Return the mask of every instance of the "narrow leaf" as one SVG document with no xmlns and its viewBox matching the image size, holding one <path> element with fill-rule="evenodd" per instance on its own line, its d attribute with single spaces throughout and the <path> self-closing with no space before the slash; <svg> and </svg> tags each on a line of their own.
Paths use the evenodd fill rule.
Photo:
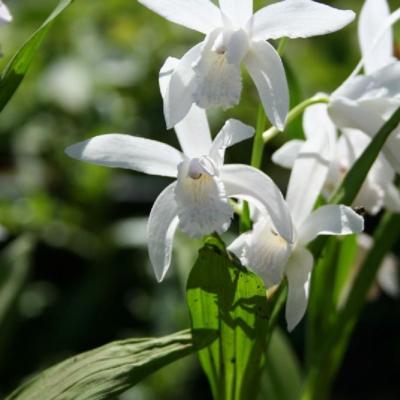
<svg viewBox="0 0 400 400">
<path fill-rule="evenodd" d="M 17 52 L 2 72 L 0 79 L 0 111 L 2 111 L 14 94 L 27 73 L 28 69 L 48 32 L 52 23 L 74 0 L 61 0 L 58 5 L 51 14 L 41 26 L 25 43 Z"/>
<path fill-rule="evenodd" d="M 45 371 L 21 386 L 9 396 L 5 400 L 30 400 L 34 399 L 47 400 L 91 400 L 110 399 L 128 389 L 144 378 L 162 367 L 175 361 L 211 343 L 216 337 L 215 332 L 209 331 L 197 331 L 194 336 L 187 330 L 160 338 L 150 339 L 130 339 L 111 343 L 91 351 L 73 357 Z"/>
<path fill-rule="evenodd" d="M 207 348 L 199 352 L 200 360 L 210 382 L 215 399 L 243 399 L 254 398 L 257 391 L 266 345 L 266 336 L 269 317 L 265 286 L 260 278 L 238 265 L 224 252 L 206 245 L 200 252 L 198 260 L 191 272 L 187 286 L 187 300 L 190 311 L 193 329 L 210 329 L 219 331 L 219 339 Z"/>
</svg>

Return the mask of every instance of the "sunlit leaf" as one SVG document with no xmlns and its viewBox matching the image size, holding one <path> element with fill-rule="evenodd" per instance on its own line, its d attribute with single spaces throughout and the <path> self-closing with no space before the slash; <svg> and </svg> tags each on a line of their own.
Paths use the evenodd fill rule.
<svg viewBox="0 0 400 400">
<path fill-rule="evenodd" d="M 191 316 L 193 329 L 214 329 L 219 331 L 219 339 L 210 346 L 199 352 L 200 360 L 212 387 L 214 398 L 218 399 L 222 398 L 239 400 L 253 398 L 257 390 L 266 346 L 266 337 L 269 315 L 265 288 L 260 278 L 238 265 L 219 249 L 207 245 L 200 251 L 198 259 L 190 274 L 187 286 L 187 299 Z"/>
<path fill-rule="evenodd" d="M 2 111 L 12 97 L 24 78 L 30 66 L 44 39 L 50 28 L 52 23 L 74 0 L 61 0 L 57 6 L 51 14 L 39 28 L 24 44 L 17 52 L 7 65 L 3 71 L 0 78 L 0 111 Z"/>
<path fill-rule="evenodd" d="M 131 339 L 114 342 L 88 352 L 77 355 L 45 371 L 24 384 L 7 397 L 6 400 L 31 400 L 35 399 L 46 400 L 91 400 L 110 399 L 128 389 L 155 371 L 211 343 L 217 337 L 214 331 L 197 331 L 194 336 L 187 330 L 160 338 L 148 339 Z"/>
</svg>

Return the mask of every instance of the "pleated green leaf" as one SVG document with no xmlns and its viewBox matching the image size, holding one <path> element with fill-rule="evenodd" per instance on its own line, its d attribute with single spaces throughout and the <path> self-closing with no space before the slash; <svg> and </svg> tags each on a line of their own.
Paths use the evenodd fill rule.
<svg viewBox="0 0 400 400">
<path fill-rule="evenodd" d="M 162 338 L 140 339 L 130 339 L 111 343 L 91 351 L 77 355 L 45 371 L 24 384 L 5 399 L 7 400 L 93 400 L 110 399 L 128 389 L 144 378 L 162 367 L 171 363 L 211 343 L 217 337 L 214 331 L 197 331 L 193 337 L 190 331 L 186 330 Z"/>
<path fill-rule="evenodd" d="M 25 76 L 30 66 L 53 22 L 74 0 L 61 0 L 52 13 L 33 35 L 29 38 L 17 52 L 7 65 L 1 75 L 0 80 L 0 111 L 2 111 L 14 94 Z"/>
<path fill-rule="evenodd" d="M 260 278 L 246 270 L 230 258 L 226 253 L 210 246 L 206 246 L 200 251 L 198 260 L 192 270 L 188 280 L 187 289 L 187 301 L 189 306 L 193 329 L 210 329 L 219 331 L 219 338 L 210 346 L 199 352 L 200 360 L 211 384 L 214 399 L 249 399 L 254 397 L 258 390 L 261 371 L 265 353 L 267 328 L 270 317 L 267 301 L 265 288 Z"/>
</svg>

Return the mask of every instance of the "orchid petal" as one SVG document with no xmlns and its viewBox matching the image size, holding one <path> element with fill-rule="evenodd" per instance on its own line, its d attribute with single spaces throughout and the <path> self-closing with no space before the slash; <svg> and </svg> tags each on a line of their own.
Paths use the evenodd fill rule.
<svg viewBox="0 0 400 400">
<path fill-rule="evenodd" d="M 141 4 L 170 21 L 175 23 L 200 32 L 206 34 L 217 27 L 222 25 L 221 13 L 217 6 L 208 0 L 138 0 Z"/>
<path fill-rule="evenodd" d="M 382 26 L 390 15 L 390 11 L 387 0 L 366 0 L 360 14 L 360 17 L 358 27 L 358 35 L 361 49 L 364 59 L 364 66 L 367 74 L 371 73 L 390 63 L 394 59 L 393 50 L 393 34 L 391 29 L 388 29 L 384 36 L 382 38 L 372 51 L 371 46 L 382 28 Z"/>
<path fill-rule="evenodd" d="M 335 134 L 331 135 L 327 134 L 329 130 L 325 132 L 321 130 L 320 135 L 306 141 L 302 147 L 292 169 L 287 191 L 286 200 L 290 209 L 295 226 L 299 227 L 311 212 L 317 199 L 321 192 L 328 175 L 331 162 L 334 157 L 335 145 L 336 139 Z"/>
<path fill-rule="evenodd" d="M 299 230 L 299 240 L 302 244 L 306 245 L 320 235 L 347 235 L 362 232 L 364 228 L 364 218 L 349 207 L 342 205 L 328 205 L 319 208 L 310 215 L 301 226 Z"/>
<path fill-rule="evenodd" d="M 267 211 L 277 232 L 289 243 L 293 243 L 294 239 L 294 235 L 291 217 L 286 203 L 280 191 L 273 181 L 268 176 L 257 169 L 249 166 L 237 164 L 230 164 L 223 167 L 220 172 L 220 176 L 225 186 L 226 196 L 247 200 L 251 202 L 255 202 L 258 207 Z"/>
<path fill-rule="evenodd" d="M 207 116 L 205 110 L 201 109 L 193 104 L 187 115 L 174 128 L 178 138 L 181 147 L 185 155 L 190 158 L 200 157 L 209 153 L 212 141 Z M 168 57 L 160 71 L 159 83 L 162 96 L 165 100 L 172 74 L 180 61 L 179 59 Z"/>
<path fill-rule="evenodd" d="M 0 1 L 0 26 L 11 22 L 13 18 L 8 8 L 5 4 Z"/>
<path fill-rule="evenodd" d="M 194 79 L 195 75 L 192 65 L 200 56 L 203 43 L 200 43 L 189 50 L 178 63 L 172 59 L 167 60 L 160 72 L 160 87 L 164 102 L 164 112 L 168 130 L 176 125 L 187 115 L 193 104 L 193 92 L 195 87 L 195 83 Z"/>
<path fill-rule="evenodd" d="M 397 258 L 392 254 L 388 254 L 385 258 L 377 274 L 377 278 L 379 285 L 386 294 L 394 298 L 400 297 L 399 272 L 399 267 Z"/>
<path fill-rule="evenodd" d="M 148 236 L 148 246 L 149 256 L 157 279 L 160 283 L 164 278 L 169 268 L 171 261 L 173 240 L 176 229 L 178 225 L 177 210 L 175 199 L 175 187 L 176 183 L 174 182 L 167 187 L 158 197 L 155 202 L 150 213 L 147 230 Z"/>
<path fill-rule="evenodd" d="M 273 153 L 272 157 L 272 161 L 276 164 L 284 168 L 291 169 L 293 166 L 301 150 L 302 146 L 304 146 L 305 141 L 299 140 L 292 140 L 287 142 L 282 146 L 275 152 Z"/>
<path fill-rule="evenodd" d="M 238 237 L 227 249 L 235 254 L 243 264 L 263 279 L 266 288 L 270 288 L 280 283 L 282 279 L 287 262 L 292 251 L 292 246 L 276 232 L 268 216 L 263 216 L 253 225 L 253 230 Z"/>
<path fill-rule="evenodd" d="M 157 141 L 121 134 L 107 134 L 94 137 L 91 139 L 71 145 L 65 150 L 66 154 L 72 158 L 94 164 L 115 168 L 122 168 L 129 169 L 153 175 L 176 177 L 178 164 L 182 162 L 183 158 L 182 154 L 174 148 L 166 144 Z"/>
<path fill-rule="evenodd" d="M 358 102 L 342 97 L 332 99 L 328 107 L 329 114 L 332 119 L 339 128 L 347 128 L 358 129 L 373 137 L 384 124 L 384 120 L 380 115 L 360 106 Z"/>
<path fill-rule="evenodd" d="M 329 108 L 329 114 L 338 127 L 358 129 L 364 132 L 372 138 L 376 135 L 385 122 L 381 115 L 375 112 L 371 107 L 367 107 L 361 103 L 343 98 L 338 98 L 331 101 Z M 399 127 L 392 132 L 383 148 L 383 152 L 386 158 L 397 173 L 400 173 L 400 136 Z"/>
<path fill-rule="evenodd" d="M 282 37 L 297 38 L 304 38 L 331 33 L 341 29 L 354 20 L 355 16 L 354 11 L 346 10 L 339 10 L 332 7 L 309 0 L 288 0 L 278 2 L 263 8 L 256 13 L 248 28 L 252 32 L 254 40 L 260 40 L 277 39 Z"/>
<path fill-rule="evenodd" d="M 288 112 L 289 104 L 289 91 L 284 68 L 280 57 L 276 50 L 269 43 L 262 41 L 252 41 L 251 48 L 244 61 L 249 73 L 257 88 L 266 113 L 272 124 L 280 130 L 283 130 Z"/>
<path fill-rule="evenodd" d="M 304 113 L 303 118 L 303 128 L 305 135 L 307 139 L 312 139 L 316 140 L 318 137 L 323 136 L 327 138 L 328 143 L 332 144 L 336 141 L 337 135 L 336 128 L 328 114 L 327 108 L 327 104 L 316 104 L 307 108 Z"/>
<path fill-rule="evenodd" d="M 221 234 L 229 228 L 233 214 L 233 210 L 228 201 L 223 184 L 217 175 L 212 161 L 206 157 L 201 158 L 183 162 L 179 167 L 178 179 L 175 190 L 176 197 L 175 197 L 178 208 L 179 224 L 179 228 L 189 236 L 197 238 L 216 232 Z"/>
<path fill-rule="evenodd" d="M 396 213 L 400 213 L 400 193 L 396 186 L 393 184 L 388 184 L 385 188 L 385 199 L 384 199 L 386 210 Z"/>
<path fill-rule="evenodd" d="M 215 161 L 220 168 L 224 162 L 225 151 L 227 148 L 250 138 L 254 135 L 255 129 L 247 125 L 246 125 L 239 121 L 234 119 L 229 119 L 224 125 L 221 130 L 215 138 L 212 145 L 209 155 Z"/>
<path fill-rule="evenodd" d="M 193 65 L 193 69 L 195 73 L 195 85 L 193 93 L 193 98 L 196 104 L 202 108 L 222 107 L 226 109 L 239 103 L 242 87 L 242 80 L 240 66 L 241 59 L 245 56 L 248 46 L 247 36 L 243 31 L 234 32 L 217 29 L 209 34 L 205 40 L 201 53 L 197 60 Z"/>
<path fill-rule="evenodd" d="M 246 23 L 253 15 L 253 0 L 239 0 L 241 1 L 233 0 L 219 0 L 221 10 L 230 21 L 237 27 L 243 27 Z"/>
<path fill-rule="evenodd" d="M 286 303 L 285 313 L 288 329 L 288 331 L 292 331 L 302 319 L 306 311 L 308 303 L 311 274 L 314 262 L 312 254 L 306 249 L 302 247 L 297 247 L 290 258 L 286 268 L 286 274 L 288 281 L 288 295 Z"/>
</svg>

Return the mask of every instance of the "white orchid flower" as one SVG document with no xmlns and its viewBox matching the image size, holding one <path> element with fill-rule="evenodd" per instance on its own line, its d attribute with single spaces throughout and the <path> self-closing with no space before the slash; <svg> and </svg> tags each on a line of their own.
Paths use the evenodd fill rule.
<svg viewBox="0 0 400 400">
<path fill-rule="evenodd" d="M 12 16 L 7 6 L 0 0 L 0 26 L 11 22 L 12 20 Z"/>
<path fill-rule="evenodd" d="M 314 263 L 312 254 L 305 247 L 319 235 L 344 235 L 361 232 L 363 228 L 363 218 L 350 208 L 342 205 L 329 205 L 321 207 L 313 211 L 315 203 L 322 189 L 328 173 L 331 155 L 334 151 L 334 147 L 329 135 L 322 135 L 316 131 L 312 139 L 305 142 L 297 153 L 290 178 L 285 204 L 287 204 L 290 211 L 294 230 L 294 240 L 289 242 L 279 234 L 278 226 L 272 223 L 269 214 L 260 214 L 251 231 L 242 235 L 232 243 L 229 249 L 241 259 L 242 263 L 261 276 L 268 288 L 278 284 L 285 275 L 288 280 L 288 297 L 286 305 L 286 318 L 289 330 L 293 329 L 301 320 L 307 308 L 311 271 Z"/>
<path fill-rule="evenodd" d="M 183 153 L 161 142 L 122 134 L 109 134 L 98 136 L 86 141 L 78 143 L 67 148 L 66 153 L 73 158 L 100 165 L 130 169 L 149 174 L 177 178 L 157 198 L 151 211 L 148 224 L 148 246 L 150 259 L 158 280 L 162 281 L 170 267 L 173 238 L 177 227 L 192 237 L 199 237 L 216 232 L 221 233 L 227 230 L 233 216 L 233 211 L 227 199 L 231 197 L 247 200 L 262 207 L 263 199 L 269 199 L 266 207 L 274 223 L 280 227 L 279 234 L 291 242 L 293 235 L 289 213 L 284 204 L 281 193 L 267 176 L 258 170 L 245 165 L 224 165 L 225 150 L 229 147 L 253 136 L 254 129 L 236 120 L 229 120 L 212 142 L 205 112 L 194 106 L 188 116 L 175 128 Z M 177 60 L 169 59 L 164 67 L 167 69 Z M 165 80 L 160 81 L 162 89 L 168 79 L 165 74 Z"/>
<path fill-rule="evenodd" d="M 376 47 L 371 48 L 375 37 L 379 37 L 381 28 L 389 18 L 389 8 L 386 0 L 366 0 L 361 14 L 359 24 L 359 40 L 363 56 L 365 75 L 355 76 L 348 80 L 332 95 L 329 107 L 329 114 L 337 126 L 341 128 L 350 128 L 360 130 L 371 138 L 375 136 L 379 130 L 400 105 L 400 62 L 394 61 L 393 48 L 394 48 L 392 32 L 389 28 Z M 383 149 L 383 153 L 395 171 L 400 174 L 400 125 L 389 137 Z"/>
<path fill-rule="evenodd" d="M 219 106 L 227 108 L 237 104 L 240 99 L 242 84 L 240 67 L 243 62 L 255 83 L 266 112 L 272 124 L 282 131 L 288 113 L 289 95 L 285 73 L 281 59 L 277 52 L 266 40 L 284 37 L 295 38 L 303 38 L 330 33 L 339 30 L 354 20 L 354 12 L 340 10 L 309 0 L 285 0 L 265 7 L 253 14 L 253 0 L 219 0 L 219 8 L 209 0 L 138 0 L 142 4 L 170 21 L 200 32 L 206 35 L 205 40 L 192 48 L 184 55 L 174 70 L 164 101 L 164 111 L 168 129 L 174 127 L 189 111 L 193 103 L 203 108 Z"/>
<path fill-rule="evenodd" d="M 343 129 L 340 138 L 337 134 L 336 128 L 328 114 L 326 104 L 318 104 L 310 107 L 304 112 L 303 125 L 306 141 L 313 140 L 316 135 L 323 135 L 330 144 L 329 149 L 335 149 L 326 156 L 329 163 L 329 171 L 322 190 L 324 197 L 328 199 L 341 184 L 345 176 L 372 140 L 362 132 L 357 130 Z M 353 203 L 353 207 L 363 207 L 369 214 L 376 215 L 383 207 L 394 212 L 400 212 L 400 193 L 394 184 L 395 173 L 383 155 L 381 154 L 373 165 L 357 197 Z M 275 163 L 285 168 L 291 169 L 302 148 L 306 142 L 301 140 L 292 140 L 283 145 L 278 151 L 274 153 L 272 158 Z"/>
</svg>

